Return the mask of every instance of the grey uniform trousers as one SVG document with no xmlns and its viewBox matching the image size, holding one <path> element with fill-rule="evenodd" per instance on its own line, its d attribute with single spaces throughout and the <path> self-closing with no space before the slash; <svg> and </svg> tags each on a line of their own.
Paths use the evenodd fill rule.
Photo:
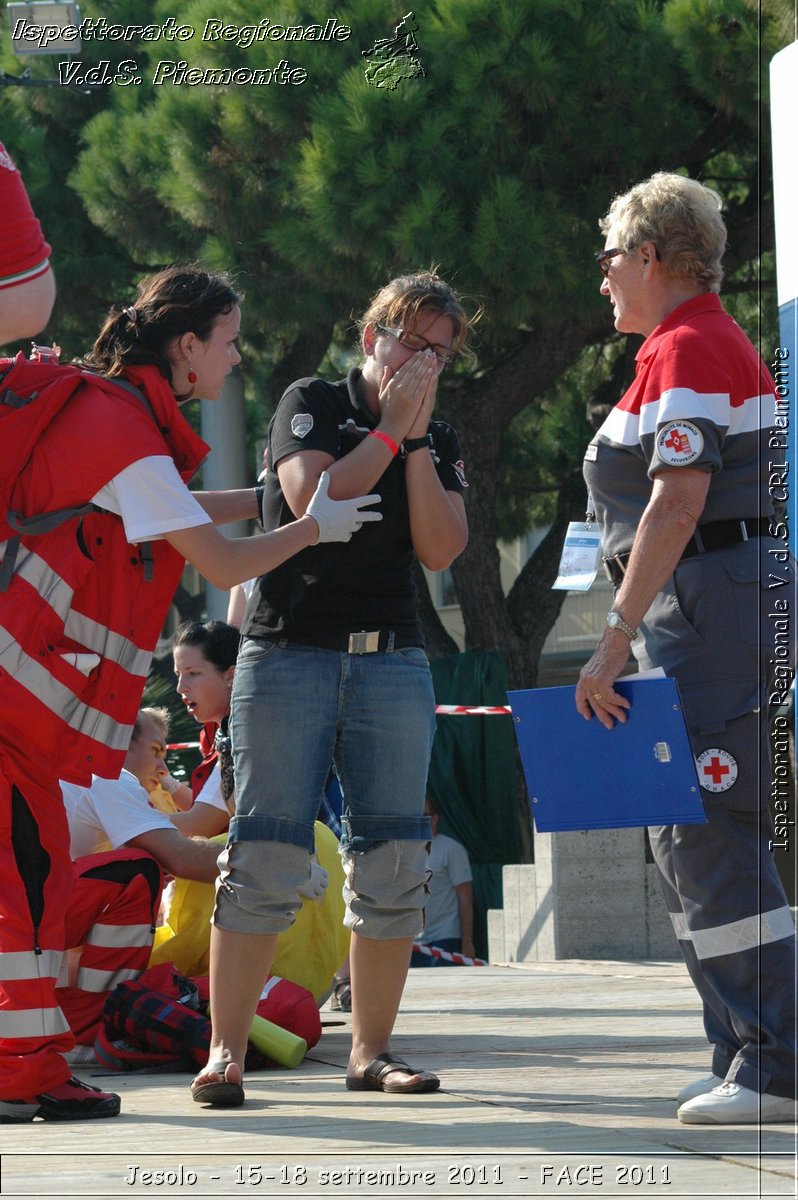
<svg viewBox="0 0 798 1200">
<path fill-rule="evenodd" d="M 764 538 L 683 561 L 655 599 L 634 648 L 641 669 L 660 666 L 678 681 L 701 782 L 707 824 L 655 827 L 648 832 L 672 922 L 692 978 L 702 1000 L 707 1037 L 714 1048 L 712 1073 L 753 1090 L 789 1097 L 795 1096 L 795 930 L 787 900 L 772 854 L 771 777 L 768 701 L 776 664 L 786 667 L 783 638 L 778 638 L 774 589 L 768 587 L 772 563 L 767 550 L 784 544 Z M 794 621 L 792 575 L 779 596 L 789 600 Z"/>
</svg>

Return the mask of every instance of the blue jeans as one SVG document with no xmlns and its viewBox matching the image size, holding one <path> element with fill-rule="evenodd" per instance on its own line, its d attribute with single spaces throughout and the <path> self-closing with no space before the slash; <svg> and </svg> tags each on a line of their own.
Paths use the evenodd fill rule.
<svg viewBox="0 0 798 1200">
<path fill-rule="evenodd" d="M 342 844 L 350 854 L 360 854 L 387 840 L 428 841 L 431 837 L 430 821 L 423 814 L 429 760 L 435 728 L 434 697 L 428 660 L 422 648 L 406 648 L 387 653 L 353 655 L 325 649 L 245 638 L 239 656 L 234 685 L 230 726 L 235 764 L 236 814 L 230 824 L 230 841 L 263 841 L 285 843 L 312 851 L 314 823 L 333 759 L 341 780 L 345 801 Z"/>
</svg>

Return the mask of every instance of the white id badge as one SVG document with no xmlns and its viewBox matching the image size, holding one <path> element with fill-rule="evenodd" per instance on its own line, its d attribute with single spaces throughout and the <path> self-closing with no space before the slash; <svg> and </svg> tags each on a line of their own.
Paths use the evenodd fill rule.
<svg viewBox="0 0 798 1200">
<path fill-rule="evenodd" d="M 602 528 L 594 521 L 589 522 L 570 522 L 566 534 L 557 578 L 552 586 L 552 590 L 588 591 L 595 579 L 598 569 L 602 543 Z"/>
</svg>

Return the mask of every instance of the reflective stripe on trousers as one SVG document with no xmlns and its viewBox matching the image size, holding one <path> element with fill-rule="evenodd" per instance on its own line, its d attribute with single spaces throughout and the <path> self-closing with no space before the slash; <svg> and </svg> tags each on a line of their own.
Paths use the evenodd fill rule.
<svg viewBox="0 0 798 1200">
<path fill-rule="evenodd" d="M 40 1007 L 35 1003 L 41 997 L 41 980 L 49 981 L 52 987 L 60 971 L 64 955 L 62 951 L 37 952 L 33 951 L 13 951 L 0 954 L 0 978 L 7 986 L 7 996 L 20 1006 L 16 1008 L 0 1008 L 0 1039 L 25 1039 L 62 1033 L 68 1030 L 68 1024 L 59 1007 Z"/>
<path fill-rule="evenodd" d="M 142 851 L 125 849 L 81 858 L 75 864 L 75 878 L 66 921 L 66 935 L 71 969 L 67 978 L 59 981 L 56 994 L 76 1038 L 83 1044 L 93 1043 L 108 993 L 119 984 L 138 977 L 148 965 L 162 884 L 162 869 L 151 856 Z"/>
<path fill-rule="evenodd" d="M 777 909 L 715 927 L 690 931 L 683 913 L 669 914 L 677 938 L 681 941 L 691 941 L 698 959 L 703 960 L 718 956 L 739 953 L 793 936 L 795 932 L 795 924 L 789 906 Z"/>
<path fill-rule="evenodd" d="M 69 1033 L 69 1026 L 60 1007 L 43 1009 L 28 1009 L 21 1011 L 0 1010 L 0 1037 L 5 1041 L 39 1038 Z"/>
</svg>

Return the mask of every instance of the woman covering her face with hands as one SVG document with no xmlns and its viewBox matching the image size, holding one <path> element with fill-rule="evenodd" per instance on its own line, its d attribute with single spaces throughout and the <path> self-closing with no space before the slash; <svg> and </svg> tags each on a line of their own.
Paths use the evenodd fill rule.
<svg viewBox="0 0 798 1200">
<path fill-rule="evenodd" d="M 389 1043 L 406 976 L 413 940 L 421 932 L 429 821 L 424 815 L 425 786 L 434 728 L 434 697 L 417 612 L 413 570 L 415 559 L 434 570 L 445 569 L 466 546 L 465 482 L 457 435 L 447 424 L 431 420 L 440 372 L 464 347 L 471 324 L 453 291 L 435 275 L 424 273 L 397 278 L 377 293 L 360 323 L 363 363 L 334 384 L 319 378 L 301 379 L 287 390 L 270 425 L 263 515 L 268 529 L 281 527 L 303 513 L 323 471 L 330 473 L 330 496 L 340 499 L 373 489 L 381 494 L 381 528 L 365 528 L 336 558 L 319 546 L 261 577 L 248 606 L 235 681 L 231 725 L 236 771 L 237 803 L 218 892 L 211 946 L 213 1033 L 209 1063 L 191 1087 L 196 1101 L 222 1106 L 242 1103 L 241 1072 L 249 1023 L 270 966 L 277 937 L 292 922 L 299 886 L 307 879 L 315 818 L 333 760 L 345 794 L 342 851 L 351 946 L 353 1040 L 346 1087 L 397 1092 L 433 1091 L 440 1085 L 436 1075 L 410 1067 L 390 1054 Z"/>
</svg>

